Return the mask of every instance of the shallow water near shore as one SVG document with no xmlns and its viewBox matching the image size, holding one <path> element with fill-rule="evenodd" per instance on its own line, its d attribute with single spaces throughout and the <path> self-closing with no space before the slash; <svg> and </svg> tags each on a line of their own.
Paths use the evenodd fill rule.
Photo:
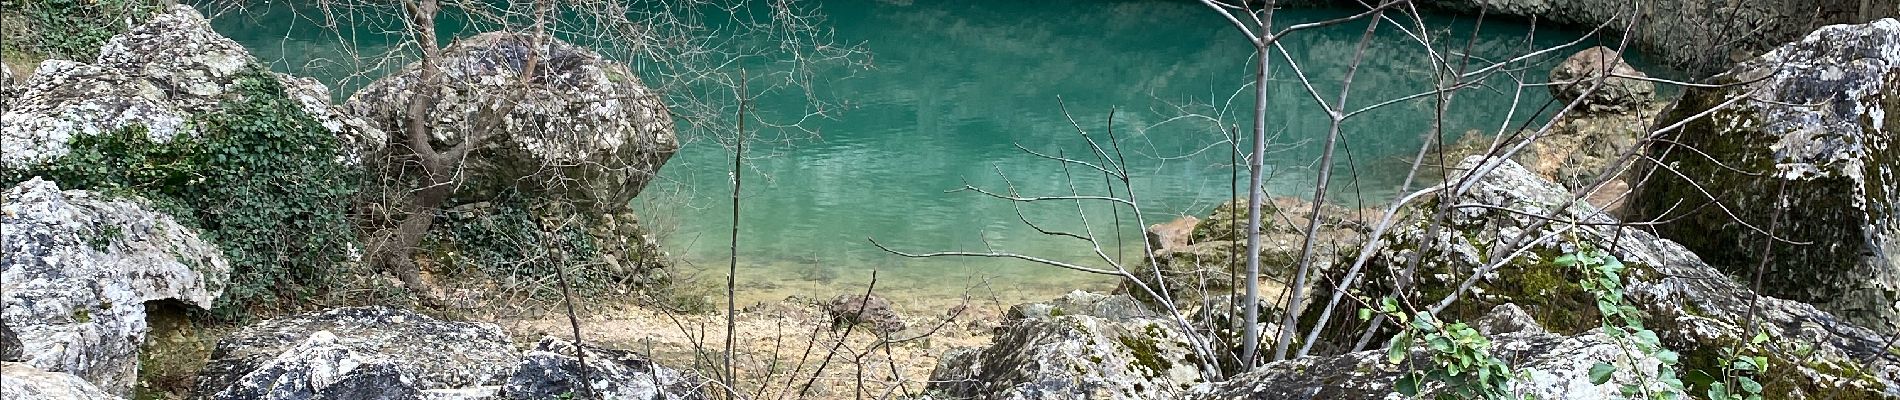
<svg viewBox="0 0 1900 400">
<path fill-rule="evenodd" d="M 878 291 L 898 300 L 971 297 L 1011 302 L 1044 299 L 1075 289 L 1106 290 L 1114 283 L 1105 277 L 1004 258 L 905 258 L 879 250 L 869 239 L 901 251 L 1006 251 L 1101 268 L 1105 258 L 1132 261 L 1141 255 L 1141 225 L 1165 222 L 1181 215 L 1201 215 L 1244 190 L 1245 170 L 1236 173 L 1226 131 L 1251 127 L 1250 47 L 1229 24 L 1193 1 L 902 1 L 826 0 L 815 3 L 839 41 L 869 50 L 868 69 L 820 68 L 814 90 L 847 106 L 832 118 L 807 121 L 814 137 L 774 147 L 747 160 L 739 242 L 740 287 L 750 301 L 798 294 L 819 297 L 862 291 L 876 270 Z M 1276 56 L 1270 94 L 1273 153 L 1269 155 L 1269 194 L 1309 197 L 1328 122 L 1289 65 L 1296 65 L 1331 103 L 1366 24 L 1357 22 L 1291 35 L 1283 44 L 1293 63 Z M 730 236 L 730 151 L 707 140 L 691 139 L 634 206 L 692 278 L 704 282 L 724 280 Z M 1435 104 L 1429 96 L 1366 112 L 1347 121 L 1331 199 L 1354 206 L 1375 206 L 1394 195 L 1410 158 L 1431 132 Z M 241 42 L 280 71 L 317 78 L 343 94 L 383 72 L 346 71 L 320 60 L 346 53 L 332 44 L 339 38 L 315 26 L 267 23 L 284 6 L 265 6 L 218 16 L 215 28 Z M 1416 40 L 1387 24 L 1380 27 L 1354 80 L 1348 110 L 1428 91 L 1434 77 Z M 1504 21 L 1443 16 L 1426 20 L 1437 50 L 1496 61 L 1575 39 L 1583 32 Z M 1512 76 L 1498 75 L 1486 87 L 1460 92 L 1446 113 L 1441 131 L 1447 141 L 1473 128 L 1492 133 L 1534 121 L 1551 96 L 1541 86 L 1514 93 Z M 1103 195 L 1105 177 L 1078 165 L 1070 168 L 1023 150 L 1101 162 L 1075 124 L 1128 168 L 1141 214 L 1100 204 L 1053 201 L 1019 205 L 960 188 L 966 185 L 1025 196 Z M 756 106 L 762 121 L 789 121 L 806 110 L 802 98 L 768 98 Z M 1540 83 L 1557 60 L 1598 41 L 1594 37 L 1575 49 L 1554 52 L 1523 64 L 1520 79 Z M 1342 11 L 1284 10 L 1275 18 L 1285 24 L 1344 16 Z M 1101 245 L 1037 232 L 1024 219 L 1050 230 L 1093 234 Z M 771 65 L 732 65 L 769 71 Z M 379 45 L 364 39 L 358 51 Z"/>
</svg>

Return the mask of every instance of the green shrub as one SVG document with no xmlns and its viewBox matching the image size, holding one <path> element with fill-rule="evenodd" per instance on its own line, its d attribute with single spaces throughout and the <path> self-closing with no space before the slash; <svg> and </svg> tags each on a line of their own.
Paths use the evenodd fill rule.
<svg viewBox="0 0 1900 400">
<path fill-rule="evenodd" d="M 254 66 L 237 79 L 233 89 L 217 110 L 194 118 L 199 138 L 179 138 L 163 143 L 153 141 L 142 128 L 129 128 L 106 134 L 74 138 L 67 155 L 37 167 L 0 174 L 9 185 L 33 176 L 43 176 L 66 188 L 142 196 L 216 244 L 234 268 L 217 313 L 225 317 L 254 306 L 280 306 L 287 301 L 307 300 L 339 276 L 356 239 L 347 217 L 349 200 L 358 185 L 357 171 L 337 161 L 339 141 L 285 94 L 282 84 L 260 67 Z"/>
<path fill-rule="evenodd" d="M 541 297 L 556 296 L 560 293 L 551 280 L 563 266 L 575 289 L 584 294 L 599 293 L 617 279 L 599 267 L 598 259 L 602 254 L 601 244 L 586 231 L 587 221 L 544 227 L 534 210 L 547 210 L 549 206 L 534 206 L 525 196 L 509 191 L 490 201 L 466 206 L 438 217 L 439 225 L 428 234 L 423 247 L 431 249 L 435 258 L 450 275 L 484 281 L 519 282 L 547 280 L 548 284 L 535 287 L 531 293 Z"/>
</svg>

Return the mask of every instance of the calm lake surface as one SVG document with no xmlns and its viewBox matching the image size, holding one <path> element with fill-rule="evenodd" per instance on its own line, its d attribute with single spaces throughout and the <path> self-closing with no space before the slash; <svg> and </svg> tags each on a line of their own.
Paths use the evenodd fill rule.
<svg viewBox="0 0 1900 400">
<path fill-rule="evenodd" d="M 1038 195 L 1107 194 L 1102 174 L 1037 157 L 1017 147 L 1099 162 L 1068 117 L 1107 147 L 1109 111 L 1114 110 L 1113 131 L 1147 224 L 1165 222 L 1181 215 L 1202 215 L 1239 192 L 1224 126 L 1249 129 L 1251 51 L 1246 41 L 1217 15 L 1190 1 L 823 0 L 816 3 L 839 42 L 868 50 L 868 68 L 820 68 L 814 91 L 845 106 L 831 118 L 805 122 L 817 135 L 753 155 L 745 178 L 740 256 L 742 285 L 757 300 L 794 294 L 825 296 L 861 290 L 872 270 L 879 271 L 878 289 L 901 299 L 953 299 L 963 294 L 1006 302 L 1045 298 L 1074 289 L 1103 290 L 1113 286 L 1109 279 L 1019 261 L 987 258 L 913 259 L 890 255 L 869 244 L 869 238 L 903 251 L 1007 251 L 1093 266 L 1106 265 L 1087 242 L 1036 233 L 1023 218 L 1049 229 L 1084 233 L 1083 214 L 1109 258 L 1139 258 L 1140 230 L 1132 211 L 1064 201 L 1016 205 L 973 192 L 949 192 L 967 184 L 994 191 Z M 635 202 L 647 224 L 663 235 L 663 243 L 701 282 L 723 280 L 730 233 L 730 151 L 710 140 L 692 140 L 662 171 L 663 179 Z M 1432 99 L 1427 96 L 1354 116 L 1344 127 L 1346 150 L 1337 163 L 1333 200 L 1371 206 L 1392 198 L 1411 156 L 1431 131 Z M 279 16 L 282 8 L 259 7 L 215 18 L 217 30 L 240 41 L 280 71 L 319 78 L 343 96 L 381 71 L 359 72 L 320 61 L 347 55 L 334 32 Z M 1268 191 L 1274 195 L 1310 196 L 1327 121 L 1283 57 L 1274 61 L 1270 123 L 1274 127 Z M 1387 24 L 1381 27 L 1355 80 L 1348 110 L 1427 91 L 1435 79 L 1425 61 L 1429 54 L 1411 37 Z M 1583 32 L 1505 21 L 1441 16 L 1426 21 L 1441 53 L 1498 60 L 1577 39 Z M 1460 92 L 1446 116 L 1447 141 L 1470 129 L 1498 132 L 1504 125 L 1541 121 L 1532 115 L 1551 98 L 1542 87 L 1515 93 L 1513 78 L 1499 74 L 1482 88 Z M 1331 103 L 1366 23 L 1356 22 L 1290 36 L 1283 44 L 1313 85 Z M 763 120 L 788 121 L 807 108 L 801 96 L 776 96 L 755 105 Z M 1582 46 L 1521 65 L 1526 82 L 1543 82 L 1550 66 Z M 1282 24 L 1344 16 L 1344 12 L 1291 10 L 1277 13 Z M 354 38 L 358 51 L 371 51 L 394 38 Z"/>
</svg>

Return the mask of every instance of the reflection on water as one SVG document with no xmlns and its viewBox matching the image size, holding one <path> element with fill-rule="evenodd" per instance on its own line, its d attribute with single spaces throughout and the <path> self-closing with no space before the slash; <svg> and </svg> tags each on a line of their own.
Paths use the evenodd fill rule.
<svg viewBox="0 0 1900 400">
<path fill-rule="evenodd" d="M 910 251 L 1014 251 L 1067 262 L 1104 265 L 1092 246 L 1073 239 L 1040 234 L 1024 225 L 1018 215 L 1050 229 L 1097 234 L 1108 257 L 1138 257 L 1140 227 L 1132 213 L 1095 204 L 1077 206 L 1073 201 L 1016 205 L 968 191 L 945 193 L 966 185 L 1027 195 L 1105 194 L 1104 177 L 1027 154 L 1016 147 L 1099 162 L 1068 119 L 1102 142 L 1113 129 L 1147 224 L 1205 212 L 1237 191 L 1224 129 L 1248 127 L 1250 47 L 1223 20 L 1192 2 L 1072 0 L 1033 1 L 918 1 L 820 0 L 839 42 L 861 44 L 872 53 L 870 70 L 830 70 L 836 79 L 821 79 L 815 90 L 850 106 L 835 119 L 810 122 L 818 137 L 748 163 L 741 246 L 742 281 L 762 296 L 841 293 L 861 286 L 872 268 L 880 271 L 880 289 L 940 296 L 983 284 L 974 295 L 1008 300 L 1040 298 L 1076 288 L 1104 289 L 1107 279 L 1004 259 L 907 259 L 880 252 L 866 238 Z M 691 142 L 662 172 L 665 179 L 636 202 L 665 235 L 665 247 L 692 267 L 723 275 L 729 230 L 729 152 L 707 141 Z M 1434 104 L 1429 97 L 1360 114 L 1345 125 L 1346 154 L 1336 175 L 1337 201 L 1376 203 L 1391 196 L 1410 155 L 1430 130 Z M 217 26 L 283 70 L 317 77 L 347 90 L 363 82 L 342 80 L 354 71 L 382 71 L 383 65 L 345 62 L 337 40 L 355 40 L 360 52 L 385 51 L 394 38 L 356 31 L 342 35 L 313 26 L 253 15 L 220 18 Z M 1310 195 L 1313 169 L 1328 122 L 1284 59 L 1277 59 L 1272 81 L 1269 117 L 1276 137 L 1268 191 L 1278 195 Z M 1428 90 L 1434 78 L 1419 43 L 1388 25 L 1381 28 L 1355 80 L 1348 110 Z M 1538 28 L 1490 20 L 1476 36 L 1472 19 L 1432 18 L 1429 32 L 1441 52 L 1498 60 L 1574 39 L 1577 32 Z M 1445 136 L 1524 123 L 1550 98 L 1541 87 L 1514 94 L 1512 78 L 1500 75 L 1481 88 L 1459 92 L 1445 116 Z M 1292 58 L 1331 102 L 1365 24 L 1354 23 L 1293 35 L 1284 43 Z M 789 120 L 805 110 L 802 98 L 770 99 L 756 106 L 766 120 Z M 1558 52 L 1524 66 L 1522 80 L 1542 82 L 1550 64 L 1570 52 Z M 1340 16 L 1339 12 L 1292 10 L 1277 14 L 1284 24 Z"/>
</svg>

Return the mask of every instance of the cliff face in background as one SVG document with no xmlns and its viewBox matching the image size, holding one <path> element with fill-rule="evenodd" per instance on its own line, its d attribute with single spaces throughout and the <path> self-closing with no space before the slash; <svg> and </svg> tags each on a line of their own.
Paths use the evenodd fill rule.
<svg viewBox="0 0 1900 400">
<path fill-rule="evenodd" d="M 1695 77 L 1705 77 L 1727 70 L 1733 63 L 1752 58 L 1825 25 L 1866 22 L 1881 18 L 1900 16 L 1900 4 L 1889 0 L 1760 0 L 1738 1 L 1702 0 L 1655 0 L 1638 2 L 1626 0 L 1415 0 L 1415 4 L 1465 15 L 1488 15 L 1553 22 L 1588 30 L 1607 23 L 1606 29 L 1621 31 L 1628 25 L 1632 7 L 1640 7 L 1639 18 L 1633 28 L 1632 47 L 1659 57 L 1668 64 Z M 1360 0 L 1293 0 L 1280 2 L 1300 6 L 1363 8 Z"/>
</svg>

